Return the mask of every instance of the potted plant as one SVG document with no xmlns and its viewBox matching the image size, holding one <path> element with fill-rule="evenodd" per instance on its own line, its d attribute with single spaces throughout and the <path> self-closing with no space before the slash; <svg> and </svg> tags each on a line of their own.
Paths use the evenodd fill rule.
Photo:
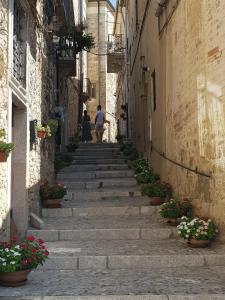
<svg viewBox="0 0 225 300">
<path fill-rule="evenodd" d="M 5 131 L 4 129 L 0 129 L 0 162 L 6 162 L 8 157 L 10 153 L 13 149 L 14 148 L 14 144 L 12 143 L 7 143 L 6 140 L 6 136 Z"/>
<path fill-rule="evenodd" d="M 49 126 L 47 125 L 38 125 L 37 128 L 37 135 L 40 139 L 44 139 L 44 138 L 52 136 L 51 135 L 51 130 Z"/>
<path fill-rule="evenodd" d="M 168 224 L 175 226 L 176 226 L 180 223 L 182 215 L 183 216 L 185 216 L 190 217 L 192 214 L 192 207 L 191 200 L 190 202 L 187 198 L 182 201 L 176 198 L 175 199 L 171 199 L 167 202 L 161 205 L 160 214 L 162 217 L 167 219 Z"/>
<path fill-rule="evenodd" d="M 47 258 L 49 254 L 44 244 L 43 240 L 37 239 L 33 236 L 29 236 L 25 239 L 20 241 L 15 240 L 9 244 L 5 242 L 0 245 L 0 285 L 14 287 L 23 285 L 26 283 L 28 274 L 34 269 L 43 264 Z"/>
<path fill-rule="evenodd" d="M 69 153 L 70 152 L 74 152 L 78 147 L 78 137 L 74 136 L 76 137 L 70 137 L 69 139 L 69 143 L 70 144 L 66 145 L 66 147 Z"/>
<path fill-rule="evenodd" d="M 140 158 L 141 159 L 134 160 L 132 163 L 132 167 L 135 173 L 135 174 L 139 174 L 143 172 L 144 170 L 148 169 L 148 161 L 146 159 Z"/>
<path fill-rule="evenodd" d="M 65 186 L 62 185 L 58 183 L 52 186 L 49 185 L 47 180 L 43 185 L 40 186 L 40 196 L 44 207 L 49 208 L 57 208 L 61 207 L 61 205 L 60 203 L 62 199 L 66 194 L 67 191 Z"/>
<path fill-rule="evenodd" d="M 210 245 L 211 241 L 213 241 L 215 238 L 218 232 L 218 230 L 216 226 L 212 220 L 210 219 L 205 220 L 198 217 L 196 217 L 193 219 L 184 216 L 181 218 L 181 222 L 178 226 L 178 233 L 181 238 L 185 239 L 190 247 L 197 248 L 204 248 Z"/>
<path fill-rule="evenodd" d="M 48 123 L 49 129 L 50 127 L 50 132 L 53 134 L 55 134 L 56 130 L 57 132 L 59 121 L 56 119 L 49 119 Z"/>
<path fill-rule="evenodd" d="M 159 183 L 150 183 L 152 184 L 148 184 L 142 187 L 142 191 L 143 195 L 150 197 L 150 201 L 149 204 L 154 206 L 158 205 L 162 205 L 160 204 L 164 203 L 165 199 L 164 191 L 162 187 Z"/>
<path fill-rule="evenodd" d="M 160 178 L 159 174 L 156 173 L 152 170 L 154 169 L 145 168 L 147 169 L 143 169 L 143 171 L 135 176 L 138 183 L 139 184 L 143 184 L 154 183 L 160 180 Z"/>
</svg>

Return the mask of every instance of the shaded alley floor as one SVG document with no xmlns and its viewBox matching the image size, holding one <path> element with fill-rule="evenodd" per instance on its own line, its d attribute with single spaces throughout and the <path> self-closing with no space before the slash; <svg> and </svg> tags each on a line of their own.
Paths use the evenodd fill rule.
<svg viewBox="0 0 225 300">
<path fill-rule="evenodd" d="M 26 285 L 18 288 L 8 288 L 0 287 L 0 299 L 59 300 L 92 300 L 127 300 L 131 299 L 136 300 L 192 300 L 219 300 L 225 299 L 225 254 L 223 245 L 214 244 L 210 249 L 193 249 L 177 239 L 176 228 L 168 226 L 164 220 L 158 215 L 159 208 L 149 206 L 148 198 L 141 196 L 140 188 L 136 184 L 133 172 L 124 158 L 116 144 L 104 144 L 100 145 L 86 144 L 81 146 L 74 154 L 74 160 L 72 164 L 61 171 L 57 178 L 68 186 L 68 193 L 60 209 L 42 209 L 42 215 L 46 226 L 41 231 L 30 228 L 28 233 L 44 239 L 50 252 L 50 258 L 44 266 L 32 272 Z"/>
</svg>

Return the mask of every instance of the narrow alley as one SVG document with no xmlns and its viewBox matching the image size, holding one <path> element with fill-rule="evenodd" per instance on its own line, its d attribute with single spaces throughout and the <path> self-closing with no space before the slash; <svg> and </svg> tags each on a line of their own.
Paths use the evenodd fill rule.
<svg viewBox="0 0 225 300">
<path fill-rule="evenodd" d="M 188 248 L 185 243 L 177 240 L 177 229 L 167 225 L 159 215 L 159 207 L 149 206 L 149 197 L 142 197 L 132 170 L 120 150 L 120 146 L 116 144 L 82 144 L 73 154 L 73 161 L 71 165 L 63 169 L 58 175 L 58 179 L 68 186 L 68 193 L 63 202 L 61 208 L 42 208 L 44 227 L 39 230 L 29 229 L 27 235 L 33 235 L 46 241 L 50 256 L 49 260 L 38 270 L 31 273 L 28 282 L 25 286 L 17 288 L 6 288 L 0 287 L 0 295 L 9 297 L 3 299 L 12 299 L 16 296 L 20 299 L 48 300 L 52 299 L 65 300 L 67 295 L 73 297 L 68 299 L 111 299 L 115 300 L 128 299 L 136 300 L 143 299 L 150 300 L 201 299 L 224 299 L 225 289 L 224 282 L 225 278 L 224 267 L 225 258 L 224 246 L 213 246 L 208 249 L 196 249 Z M 210 295 L 219 294 L 214 298 L 201 298 L 206 294 Z"/>
<path fill-rule="evenodd" d="M 225 71 L 225 0 L 0 0 L 0 300 L 225 300 Z"/>
</svg>

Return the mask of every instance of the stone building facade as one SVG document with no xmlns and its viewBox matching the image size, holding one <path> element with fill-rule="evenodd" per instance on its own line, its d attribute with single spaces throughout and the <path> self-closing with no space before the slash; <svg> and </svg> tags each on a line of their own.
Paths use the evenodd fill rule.
<svg viewBox="0 0 225 300">
<path fill-rule="evenodd" d="M 173 185 L 176 196 L 192 198 L 197 214 L 204 217 L 210 217 L 217 222 L 221 230 L 221 237 L 224 238 L 225 191 L 224 187 L 225 157 L 225 146 L 224 142 L 225 128 L 224 124 L 225 98 L 225 75 L 224 71 L 225 59 L 224 53 L 225 43 L 225 1 L 163 0 L 159 1 L 141 0 L 143 1 L 128 0 L 119 2 L 125 9 L 126 25 L 126 69 L 124 73 L 128 80 L 128 95 L 129 135 L 134 141 L 140 152 L 149 159 L 155 170 L 159 172 L 163 181 L 168 181 Z"/>
<path fill-rule="evenodd" d="M 41 183 L 47 179 L 50 183 L 54 181 L 54 161 L 55 143 L 53 137 L 43 140 L 38 139 L 36 133 L 37 124 L 47 124 L 49 119 L 55 116 L 55 107 L 58 99 L 56 60 L 55 52 L 52 47 L 51 31 L 50 24 L 54 14 L 61 16 L 60 12 L 64 7 L 61 1 L 2 0 L 0 4 L 0 118 L 0 128 L 5 130 L 7 134 L 7 140 L 13 142 L 15 147 L 6 163 L 0 163 L 0 240 L 7 238 L 11 235 L 19 233 L 24 235 L 28 226 L 31 211 L 39 216 L 40 209 L 39 188 Z M 58 17 L 61 25 L 67 21 Z"/>
<path fill-rule="evenodd" d="M 110 123 L 105 131 L 103 139 L 107 141 L 115 141 L 115 138 L 117 130 L 116 118 L 115 114 L 116 110 L 116 100 L 115 96 L 116 88 L 116 74 L 107 73 L 107 45 L 108 39 L 113 32 L 114 18 L 114 8 L 108 0 L 88 0 L 87 15 L 88 32 L 92 33 L 95 38 L 95 48 L 92 49 L 88 55 L 87 73 L 91 83 L 92 89 L 92 97 L 85 103 L 93 125 L 98 104 L 101 104 L 103 110 L 106 114 L 106 118 Z M 93 132 L 93 138 L 94 136 L 94 130 Z"/>
</svg>

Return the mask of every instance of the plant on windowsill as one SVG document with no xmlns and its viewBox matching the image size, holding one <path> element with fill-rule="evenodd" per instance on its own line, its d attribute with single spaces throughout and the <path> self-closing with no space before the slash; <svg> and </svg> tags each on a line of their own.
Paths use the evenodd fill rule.
<svg viewBox="0 0 225 300">
<path fill-rule="evenodd" d="M 150 199 L 149 205 L 155 206 L 163 204 L 165 201 L 165 192 L 162 185 L 158 182 L 153 182 L 155 183 L 150 183 L 143 186 L 142 187 L 142 194 L 149 197 Z"/>
<path fill-rule="evenodd" d="M 12 287 L 20 286 L 26 284 L 28 274 L 34 269 L 43 264 L 47 258 L 49 254 L 46 248 L 43 240 L 35 238 L 34 236 L 28 236 L 26 239 L 19 241 L 15 238 L 10 244 L 5 242 L 0 244 L 0 285 Z"/>
<path fill-rule="evenodd" d="M 7 143 L 6 140 L 6 134 L 4 129 L 0 129 L 0 162 L 6 162 L 8 157 L 10 153 L 13 149 L 14 148 L 14 144 L 12 143 Z"/>
<path fill-rule="evenodd" d="M 167 202 L 161 205 L 160 212 L 160 214 L 162 217 L 167 219 L 167 223 L 171 225 L 176 226 L 180 223 L 182 215 L 183 216 L 191 217 L 193 210 L 192 205 L 190 200 L 186 199 L 185 198 L 182 202 L 180 199 L 174 198 L 176 199 L 171 199 Z"/>
<path fill-rule="evenodd" d="M 52 186 L 49 185 L 47 179 L 44 184 L 40 186 L 40 197 L 42 201 L 44 207 L 49 208 L 57 208 L 61 207 L 61 204 L 60 203 L 63 197 L 65 196 L 67 192 L 66 187 L 58 183 Z"/>
<path fill-rule="evenodd" d="M 183 216 L 181 219 L 181 223 L 177 226 L 178 230 L 178 235 L 182 238 L 186 240 L 187 240 L 187 244 L 191 247 L 196 248 L 204 248 L 210 245 L 212 241 L 216 238 L 218 231 L 217 227 L 211 219 L 206 219 L 206 220 L 196 217 L 193 219 Z"/>
<path fill-rule="evenodd" d="M 45 137 L 50 137 L 51 135 L 51 130 L 49 126 L 50 125 L 38 125 L 37 128 L 37 134 L 38 138 L 43 139 L 47 138 Z"/>
</svg>

